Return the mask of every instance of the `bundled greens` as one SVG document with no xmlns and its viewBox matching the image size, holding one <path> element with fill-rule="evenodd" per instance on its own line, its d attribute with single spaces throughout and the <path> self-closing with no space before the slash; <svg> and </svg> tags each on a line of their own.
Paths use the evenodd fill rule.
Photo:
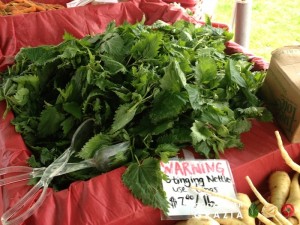
<svg viewBox="0 0 300 225">
<path fill-rule="evenodd" d="M 15 58 L 15 64 L 2 73 L 0 100 L 6 100 L 8 110 L 13 110 L 15 117 L 13 123 L 17 131 L 21 133 L 26 144 L 33 153 L 28 162 L 34 167 L 48 165 L 69 146 L 71 136 L 79 124 L 87 118 L 94 118 L 97 125 L 94 129 L 94 136 L 71 160 L 75 162 L 93 157 L 96 150 L 102 147 L 125 141 L 130 141 L 130 155 L 126 164 L 127 168 L 123 176 L 123 182 L 142 203 L 168 211 L 168 205 L 160 181 L 165 177 L 160 171 L 159 163 L 177 155 L 181 147 L 192 145 L 196 152 L 207 158 L 217 158 L 226 148 L 233 147 L 242 148 L 240 134 L 249 130 L 251 126 L 249 118 L 269 120 L 271 115 L 263 106 L 256 94 L 266 76 L 264 71 L 251 71 L 252 65 L 244 54 L 225 55 L 225 42 L 232 38 L 232 34 L 223 29 L 213 27 L 208 23 L 200 27 L 186 21 L 178 21 L 171 25 L 158 21 L 151 26 L 141 23 L 117 26 L 112 22 L 103 33 L 78 39 L 67 33 L 64 36 L 64 40 L 61 44 L 26 48 L 22 48 Z M 76 179 L 87 179 L 100 173 L 90 169 L 72 173 L 54 181 L 52 187 L 63 188 Z M 113 159 L 119 166 L 124 165 L 124 154 Z"/>
</svg>

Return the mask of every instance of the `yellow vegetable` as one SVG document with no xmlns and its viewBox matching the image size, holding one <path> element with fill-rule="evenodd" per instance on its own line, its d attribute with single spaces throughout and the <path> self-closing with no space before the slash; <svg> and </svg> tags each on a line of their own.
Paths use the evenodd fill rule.
<svg viewBox="0 0 300 225">
<path fill-rule="evenodd" d="M 270 195 L 270 203 L 276 206 L 278 208 L 279 212 L 286 201 L 289 194 L 290 187 L 291 181 L 290 177 L 288 173 L 284 171 L 274 171 L 270 176 L 268 181 L 269 185 Z"/>
<path fill-rule="evenodd" d="M 244 203 L 240 206 L 240 210 L 243 217 L 242 221 L 246 224 L 249 225 L 255 225 L 255 218 L 249 216 L 249 205 L 251 205 L 251 201 L 248 195 L 243 193 L 237 193 L 237 199 Z"/>
<path fill-rule="evenodd" d="M 294 215 L 290 215 L 295 217 L 299 220 L 297 221 L 300 221 L 300 188 L 298 178 L 299 180 L 299 173 L 295 173 L 293 177 L 291 182 L 289 196 L 286 202 L 286 204 L 291 204 L 294 208 Z"/>
</svg>

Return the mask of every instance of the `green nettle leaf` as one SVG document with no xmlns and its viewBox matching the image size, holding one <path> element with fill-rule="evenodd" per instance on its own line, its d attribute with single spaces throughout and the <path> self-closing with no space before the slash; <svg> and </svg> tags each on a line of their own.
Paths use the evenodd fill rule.
<svg viewBox="0 0 300 225">
<path fill-rule="evenodd" d="M 63 135 L 65 138 L 74 127 L 75 119 L 75 118 L 71 116 L 67 118 L 64 121 L 63 120 L 61 124 L 63 132 Z"/>
<path fill-rule="evenodd" d="M 231 130 L 235 133 L 240 134 L 244 132 L 248 132 L 251 128 L 251 124 L 249 120 L 245 119 L 239 119 L 233 124 L 235 125 L 231 127 Z"/>
<path fill-rule="evenodd" d="M 3 100 L 7 97 L 15 94 L 17 90 L 18 86 L 15 82 L 14 84 L 12 79 L 7 79 L 1 83 L 0 96 L 0 100 Z"/>
<path fill-rule="evenodd" d="M 115 74 L 119 72 L 121 73 L 125 73 L 127 70 L 125 66 L 121 63 L 115 60 L 110 57 L 108 57 L 104 55 L 102 55 L 101 58 L 104 62 L 105 66 L 105 69 L 111 73 L 111 74 Z"/>
<path fill-rule="evenodd" d="M 78 119 L 80 119 L 82 116 L 81 106 L 78 103 L 74 102 L 68 102 L 63 104 L 63 109 L 67 112 L 71 114 L 73 116 Z"/>
<path fill-rule="evenodd" d="M 207 110 L 203 111 L 202 115 L 201 116 L 201 121 L 217 126 L 221 124 L 227 124 L 230 120 L 231 119 L 228 115 L 223 112 L 225 111 L 220 111 L 216 110 L 216 108 L 209 106 L 208 105 Z"/>
<path fill-rule="evenodd" d="M 159 144 L 155 150 L 155 153 L 160 156 L 161 161 L 166 162 L 172 157 L 176 156 L 178 154 L 179 150 L 179 149 L 176 145 L 172 144 Z"/>
<path fill-rule="evenodd" d="M 160 123 L 155 124 L 151 124 L 150 132 L 148 129 L 148 133 L 154 135 L 159 135 L 165 132 L 169 129 L 171 129 L 174 125 L 174 121 L 172 120 L 167 120 L 163 121 L 158 122 Z"/>
<path fill-rule="evenodd" d="M 189 84 L 188 83 L 185 87 L 186 90 L 188 94 L 189 100 L 189 101 L 191 105 L 194 110 L 200 110 L 202 106 L 205 102 L 201 97 L 200 93 L 199 92 L 199 87 L 195 85 Z"/>
<path fill-rule="evenodd" d="M 237 69 L 235 65 L 235 62 L 231 59 L 226 63 L 225 68 L 226 76 L 228 79 L 229 80 L 235 83 L 241 87 L 242 87 L 246 88 L 247 86 L 245 81 L 238 70 Z"/>
<path fill-rule="evenodd" d="M 203 122 L 199 121 L 195 121 L 193 124 L 193 126 L 191 128 L 192 133 L 191 134 L 193 142 L 193 144 L 197 144 L 199 142 L 205 141 L 211 137 L 212 135 L 212 133 Z"/>
<path fill-rule="evenodd" d="M 178 93 L 166 91 L 163 91 L 156 95 L 156 96 L 153 103 L 153 107 L 151 111 L 150 112 L 150 118 L 153 123 L 157 123 L 163 120 L 178 117 L 179 114 L 182 113 L 183 109 L 185 105 L 188 100 L 184 94 L 182 93 Z"/>
<path fill-rule="evenodd" d="M 206 142 L 202 141 L 202 142 L 197 143 L 193 145 L 196 152 L 200 154 L 200 155 L 204 155 L 206 158 L 210 158 L 211 148 Z"/>
<path fill-rule="evenodd" d="M 47 164 L 49 162 L 51 163 L 53 160 L 53 155 L 50 150 L 49 150 L 46 148 L 42 148 L 42 151 L 40 156 L 40 160 L 43 164 Z"/>
<path fill-rule="evenodd" d="M 54 134 L 60 129 L 61 129 L 61 126 L 60 125 L 64 118 L 63 114 L 59 113 L 55 106 L 47 106 L 41 113 L 39 126 L 38 124 L 38 131 L 37 135 L 41 137 L 43 137 Z"/>
<path fill-rule="evenodd" d="M 34 91 L 38 91 L 40 82 L 39 81 L 39 77 L 35 75 L 23 75 L 25 76 L 21 76 L 13 78 L 12 80 L 20 85 L 25 86 L 29 88 L 28 86 L 32 87 Z"/>
<path fill-rule="evenodd" d="M 110 145 L 112 144 L 112 140 L 110 136 L 105 134 L 99 133 L 97 134 L 88 140 L 88 142 L 84 144 L 84 145 L 80 151 L 77 155 L 79 157 L 83 159 L 87 159 L 92 158 L 96 151 L 100 149 L 101 147 Z"/>
<path fill-rule="evenodd" d="M 127 104 L 120 105 L 115 114 L 113 123 L 111 129 L 111 133 L 113 133 L 121 129 L 129 123 L 134 117 L 135 116 L 138 105 L 138 104 L 135 103 L 134 105 L 129 103 L 125 103 Z"/>
<path fill-rule="evenodd" d="M 208 56 L 206 57 L 200 57 L 197 62 L 196 66 L 195 70 L 196 69 L 195 73 L 197 81 L 200 83 L 198 84 L 203 84 L 211 82 L 211 80 L 215 79 L 215 78 L 217 74 L 217 66 L 213 58 L 212 58 Z"/>
<path fill-rule="evenodd" d="M 160 47 L 162 43 L 162 39 L 163 35 L 161 33 L 157 32 L 153 32 L 151 33 L 144 33 L 144 36 L 142 36 L 140 41 L 139 39 L 136 43 L 132 48 L 131 51 L 133 57 L 138 60 L 139 59 L 152 59 L 156 57 L 158 53 Z"/>
<path fill-rule="evenodd" d="M 41 167 L 41 164 L 36 160 L 34 155 L 32 155 L 28 158 L 27 162 L 30 166 L 34 168 Z"/>
<path fill-rule="evenodd" d="M 16 104 L 23 106 L 28 102 L 29 96 L 28 98 L 29 90 L 26 88 L 22 88 L 18 89 L 18 90 L 14 96 L 14 100 Z"/>
<path fill-rule="evenodd" d="M 246 100 L 245 100 L 247 103 L 248 106 L 250 102 L 251 105 L 258 106 L 259 106 L 260 102 L 260 101 L 255 94 L 256 93 L 252 93 L 248 88 L 243 88 L 241 89 L 245 96 L 246 96 Z"/>
<path fill-rule="evenodd" d="M 55 57 L 57 53 L 58 52 L 53 51 L 52 46 L 41 46 L 39 47 L 25 48 L 21 48 L 20 52 L 17 54 L 15 58 L 17 62 L 19 62 L 25 57 L 32 62 L 37 65 L 44 65 L 45 63 L 45 61 L 49 60 L 49 58 Z"/>
<path fill-rule="evenodd" d="M 111 32 L 106 32 L 103 37 L 102 40 L 102 42 L 99 49 L 102 54 L 106 53 L 106 54 L 110 56 L 114 59 L 119 61 L 120 60 L 120 56 L 122 52 L 122 50 L 124 46 L 124 41 L 123 39 L 118 33 L 114 32 L 114 29 L 112 29 Z M 119 47 L 116 47 L 117 46 Z"/>
<path fill-rule="evenodd" d="M 166 199 L 166 195 L 162 187 L 162 180 L 163 176 L 160 170 L 160 165 L 159 160 L 152 158 L 147 158 L 141 164 L 137 163 L 131 163 L 123 175 L 122 179 L 126 186 L 132 191 L 133 195 L 139 199 L 142 199 L 143 204 L 150 205 L 160 208 L 164 213 L 168 213 L 168 203 Z"/>
<path fill-rule="evenodd" d="M 179 63 L 175 60 L 171 60 L 170 64 L 166 67 L 164 69 L 164 75 L 161 79 L 160 81 L 161 87 L 164 90 L 179 92 L 186 84 L 186 79 L 185 75 L 181 69 Z"/>
</svg>

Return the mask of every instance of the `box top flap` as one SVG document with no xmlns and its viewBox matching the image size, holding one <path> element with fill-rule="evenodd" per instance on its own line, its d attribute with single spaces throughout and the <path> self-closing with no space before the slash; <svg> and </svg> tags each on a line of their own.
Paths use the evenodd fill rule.
<svg viewBox="0 0 300 225">
<path fill-rule="evenodd" d="M 283 70 L 286 76 L 298 87 L 300 87 L 300 45 L 296 45 L 294 46 L 287 46 L 277 49 L 276 50 L 272 52 L 271 64 L 275 63 L 276 64 Z"/>
</svg>

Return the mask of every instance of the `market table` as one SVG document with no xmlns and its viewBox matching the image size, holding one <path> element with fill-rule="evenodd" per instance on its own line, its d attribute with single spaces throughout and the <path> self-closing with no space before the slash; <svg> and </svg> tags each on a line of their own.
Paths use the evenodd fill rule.
<svg viewBox="0 0 300 225">
<path fill-rule="evenodd" d="M 47 197 L 45 201 L 35 214 L 28 219 L 23 223 L 28 225 L 41 224 L 45 225 L 70 224 L 74 225 L 91 224 L 96 224 L 115 225 L 120 224 L 127 225 L 160 225 L 175 224 L 176 221 L 171 221 L 161 220 L 161 214 L 159 210 L 148 206 L 144 206 L 141 202 L 133 197 L 130 192 L 123 184 L 121 178 L 122 174 L 125 170 L 125 166 L 104 174 L 98 176 L 87 181 L 79 181 L 71 184 L 68 189 L 57 192 L 50 188 Z M 245 145 L 243 149 L 227 149 L 221 158 L 229 160 L 235 182 L 237 191 L 246 193 L 253 197 L 250 189 L 244 178 L 248 175 L 260 191 L 266 191 L 267 177 L 272 171 L 279 170 L 291 171 L 282 159 L 279 151 L 274 133 L 278 128 L 275 124 L 270 122 L 266 123 L 252 120 L 252 128 L 249 132 L 242 134 L 242 140 Z M 0 162 L 2 168 L 11 165 L 26 165 L 26 160 L 30 154 L 24 143 L 20 134 L 16 133 L 10 121 L 13 117 L 13 113 L 9 112 L 8 116 L 0 121 Z M 16 184 L 12 184 L 1 188 L 0 197 L 1 195 L 0 212 L 1 213 L 14 204 L 30 187 L 23 182 Z M 297 161 L 300 161 L 300 144 L 293 144 L 289 143 L 285 136 L 282 136 L 284 144 L 291 157 Z M 0 102 L 0 114 L 2 114 L 5 108 L 4 102 Z M 48 218 L 44 222 L 44 218 Z"/>
<path fill-rule="evenodd" d="M 159 19 L 168 22 L 173 22 L 179 19 L 184 19 L 199 23 L 179 9 L 161 1 L 156 0 L 144 1 L 133 0 L 110 5 L 89 6 L 10 17 L 0 18 L 0 71 L 13 63 L 13 56 L 23 47 L 50 44 L 56 44 L 60 42 L 65 31 L 69 32 L 79 38 L 89 34 L 102 32 L 110 21 L 114 20 L 119 24 L 125 21 L 133 22 L 141 20 L 145 14 L 146 22 L 150 24 Z M 127 188 L 123 185 L 121 177 L 126 167 L 121 167 L 105 174 L 100 175 L 87 181 L 79 181 L 72 183 L 70 188 L 57 192 L 49 188 L 46 200 L 36 213 L 23 223 L 30 225 L 40 224 L 47 225 L 80 225 L 84 224 L 127 225 L 170 225 L 175 224 L 176 221 L 161 220 L 161 214 L 159 210 L 142 204 L 139 200 L 135 199 Z M 254 197 L 245 179 L 246 175 L 250 177 L 255 185 L 263 192 L 267 191 L 267 177 L 272 171 L 279 170 L 290 171 L 281 158 L 277 145 L 274 131 L 279 129 L 275 123 L 270 122 L 266 123 L 252 120 L 252 128 L 249 132 L 242 134 L 243 149 L 227 149 L 221 158 L 229 160 L 235 182 L 237 191 L 246 193 Z M 30 154 L 21 137 L 10 123 L 13 118 L 13 113 L 9 112 L 6 118 L 0 120 L 0 160 L 1 168 L 14 165 L 26 165 L 26 161 Z M 0 210 L 1 214 L 18 201 L 30 187 L 24 182 L 1 187 L 0 198 Z M 250 53 L 234 42 L 228 42 L 226 52 L 230 54 L 237 52 L 244 52 L 254 64 L 254 70 L 264 70 L 268 68 L 268 63 Z M 283 142 L 288 152 L 297 162 L 300 158 L 300 144 L 290 144 L 284 135 Z M 0 102 L 0 116 L 5 111 L 5 102 Z M 226 25 L 216 23 L 215 26 L 226 27 Z"/>
</svg>

